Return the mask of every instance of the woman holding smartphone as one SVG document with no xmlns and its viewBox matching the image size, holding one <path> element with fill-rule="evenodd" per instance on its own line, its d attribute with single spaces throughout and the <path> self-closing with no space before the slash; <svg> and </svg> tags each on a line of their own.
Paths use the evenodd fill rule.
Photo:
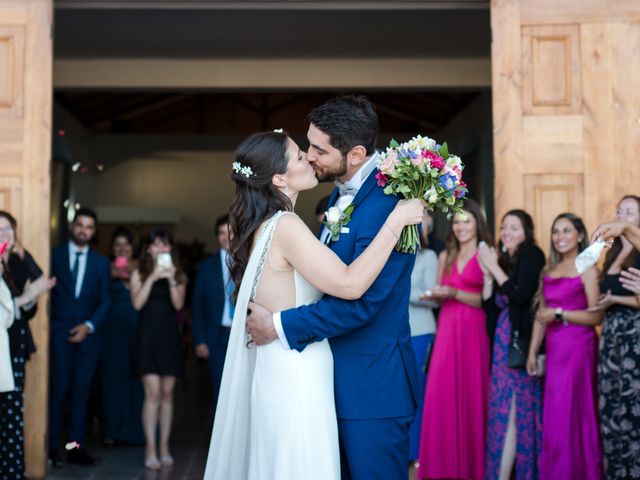
<svg viewBox="0 0 640 480">
<path fill-rule="evenodd" d="M 158 470 L 163 466 L 171 466 L 174 462 L 169 450 L 169 440 L 171 428 L 173 408 L 173 392 L 177 376 L 182 375 L 183 369 L 180 333 L 176 313 L 183 307 L 186 287 L 186 277 L 177 266 L 173 251 L 173 241 L 169 232 L 162 228 L 157 228 L 149 233 L 142 251 L 138 268 L 134 270 L 131 276 L 131 297 L 134 308 L 140 311 L 140 318 L 134 341 L 134 362 L 138 373 L 142 378 L 145 394 L 142 416 L 143 427 L 146 442 L 145 465 L 148 469 Z M 159 458 L 156 446 L 156 430 L 159 422 L 160 429 Z"/>
<path fill-rule="evenodd" d="M 107 447 L 120 443 L 138 445 L 144 444 L 144 438 L 140 419 L 144 397 L 143 387 L 140 379 L 133 370 L 133 341 L 139 318 L 139 312 L 133 308 L 130 291 L 130 282 L 131 272 L 137 267 L 137 262 L 134 258 L 134 240 L 132 232 L 124 227 L 118 227 L 112 236 L 111 249 L 111 303 L 107 319 L 102 328 L 101 373 L 102 408 L 104 423 L 104 442 Z"/>
</svg>

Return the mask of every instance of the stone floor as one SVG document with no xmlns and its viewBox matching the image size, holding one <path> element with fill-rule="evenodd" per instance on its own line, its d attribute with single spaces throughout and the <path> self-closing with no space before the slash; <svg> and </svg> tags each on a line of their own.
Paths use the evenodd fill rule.
<svg viewBox="0 0 640 480">
<path fill-rule="evenodd" d="M 88 440 L 87 447 L 90 453 L 100 461 L 94 467 L 88 467 L 64 464 L 61 468 L 50 469 L 47 480 L 143 480 L 199 480 L 203 478 L 213 416 L 211 405 L 212 401 L 208 375 L 205 364 L 191 364 L 187 375 L 179 381 L 175 393 L 175 403 L 174 426 L 171 439 L 171 447 L 175 462 L 173 466 L 157 472 L 148 471 L 144 467 L 144 447 L 122 446 L 108 448 L 102 447 L 101 439 L 96 435 Z"/>
</svg>

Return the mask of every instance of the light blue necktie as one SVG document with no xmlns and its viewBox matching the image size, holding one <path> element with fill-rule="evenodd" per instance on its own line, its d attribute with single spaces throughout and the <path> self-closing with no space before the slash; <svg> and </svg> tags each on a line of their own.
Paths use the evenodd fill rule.
<svg viewBox="0 0 640 480">
<path fill-rule="evenodd" d="M 226 288 L 227 299 L 229 303 L 229 316 L 231 320 L 233 320 L 235 308 L 233 300 L 233 296 L 235 287 L 233 281 L 230 277 L 227 283 Z"/>
</svg>

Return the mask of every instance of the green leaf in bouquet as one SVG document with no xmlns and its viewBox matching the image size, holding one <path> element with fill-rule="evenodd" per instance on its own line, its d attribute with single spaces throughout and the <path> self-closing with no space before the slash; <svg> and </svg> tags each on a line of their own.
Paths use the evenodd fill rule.
<svg viewBox="0 0 640 480">
<path fill-rule="evenodd" d="M 438 153 L 442 157 L 446 160 L 449 156 L 448 146 L 447 142 L 444 142 L 441 146 Z"/>
<path fill-rule="evenodd" d="M 400 185 L 397 191 L 399 193 L 411 193 L 411 188 L 407 185 L 403 185 Z"/>
<path fill-rule="evenodd" d="M 385 187 L 383 191 L 384 191 L 385 194 L 389 195 L 395 193 L 394 190 L 393 186 L 389 185 Z"/>
<path fill-rule="evenodd" d="M 391 139 L 389 146 L 391 148 L 396 148 L 400 146 L 400 145 L 395 139 Z"/>
</svg>

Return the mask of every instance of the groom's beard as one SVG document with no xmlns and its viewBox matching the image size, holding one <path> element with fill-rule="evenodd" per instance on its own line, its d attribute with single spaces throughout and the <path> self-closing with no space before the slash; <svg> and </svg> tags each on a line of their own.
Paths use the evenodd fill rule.
<svg viewBox="0 0 640 480">
<path fill-rule="evenodd" d="M 319 170 L 314 167 L 316 177 L 319 182 L 333 182 L 347 174 L 347 159 L 345 154 L 340 160 L 340 164 L 330 169 Z"/>
</svg>

